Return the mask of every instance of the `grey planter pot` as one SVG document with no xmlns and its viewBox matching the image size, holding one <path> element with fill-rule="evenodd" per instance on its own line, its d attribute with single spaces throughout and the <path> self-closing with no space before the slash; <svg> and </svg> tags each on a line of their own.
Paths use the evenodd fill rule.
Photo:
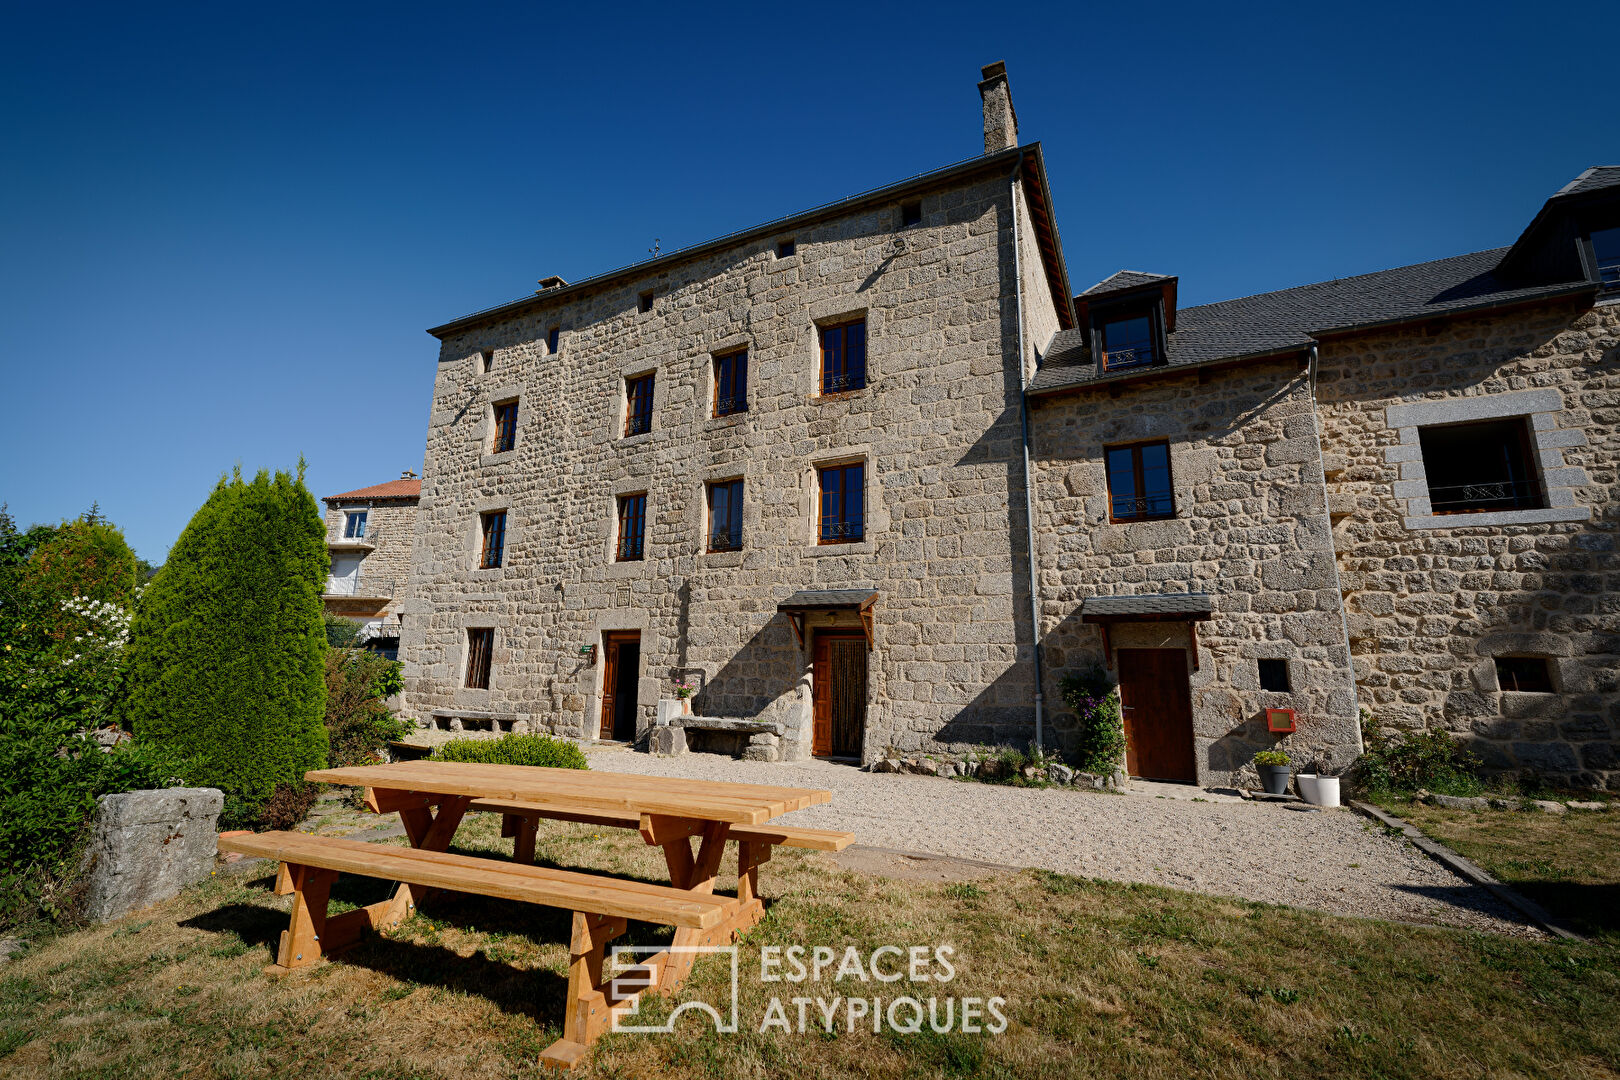
<svg viewBox="0 0 1620 1080">
<path fill-rule="evenodd" d="M 1277 795 L 1282 795 L 1287 793 L 1292 766 L 1256 765 L 1264 789 L 1268 794 Z"/>
</svg>

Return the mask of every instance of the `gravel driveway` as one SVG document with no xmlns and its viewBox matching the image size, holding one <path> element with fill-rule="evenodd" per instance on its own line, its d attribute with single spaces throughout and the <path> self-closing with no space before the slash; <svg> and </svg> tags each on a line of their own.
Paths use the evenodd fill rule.
<svg viewBox="0 0 1620 1080">
<path fill-rule="evenodd" d="M 904 774 L 875 774 L 828 762 L 754 763 L 704 753 L 667 758 L 606 747 L 589 751 L 593 770 L 822 788 L 832 791 L 833 802 L 777 818 L 784 823 L 852 831 L 860 844 L 943 855 L 1246 898 L 1344 914 L 1536 936 L 1543 932 L 1409 845 L 1348 810 L 1307 813 L 1251 802 L 1204 802 L 1062 789 L 1023 789 Z"/>
</svg>

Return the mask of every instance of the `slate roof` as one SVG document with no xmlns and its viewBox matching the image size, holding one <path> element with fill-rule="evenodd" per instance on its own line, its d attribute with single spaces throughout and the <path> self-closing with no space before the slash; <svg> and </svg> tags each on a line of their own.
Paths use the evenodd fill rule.
<svg viewBox="0 0 1620 1080">
<path fill-rule="evenodd" d="M 1531 299 L 1590 291 L 1593 283 L 1578 281 L 1528 287 L 1509 287 L 1494 276 L 1496 266 L 1508 249 L 1501 248 L 1179 310 L 1175 331 L 1168 335 L 1168 364 L 1161 368 L 1117 373 L 1112 377 L 1139 377 L 1152 371 L 1301 349 L 1323 334 L 1437 316 Z M 1030 394 L 1052 392 L 1111 377 L 1099 372 L 1091 358 L 1084 328 L 1059 331 L 1051 341 L 1041 368 L 1029 385 Z"/>
<path fill-rule="evenodd" d="M 1585 171 L 1556 193 L 1552 198 L 1584 194 L 1612 187 L 1620 186 L 1620 166 L 1594 166 Z"/>
<path fill-rule="evenodd" d="M 878 591 L 867 589 L 848 590 L 806 590 L 796 592 L 778 604 L 778 611 L 789 611 L 809 609 L 861 608 L 878 597 Z"/>
<path fill-rule="evenodd" d="M 1170 615 L 1208 616 L 1212 609 L 1209 595 L 1205 593 L 1187 593 L 1138 596 L 1121 596 L 1089 597 L 1082 600 L 1082 621 L 1098 618 L 1129 618 L 1133 616 Z"/>
<path fill-rule="evenodd" d="M 1102 293 L 1109 293 L 1170 280 L 1167 275 L 1126 270 L 1121 270 L 1084 291 L 1080 296 L 1089 296 Z"/>
<path fill-rule="evenodd" d="M 323 501 L 330 503 L 339 501 L 390 498 L 420 498 L 421 479 L 401 479 L 336 495 L 323 497 Z"/>
</svg>

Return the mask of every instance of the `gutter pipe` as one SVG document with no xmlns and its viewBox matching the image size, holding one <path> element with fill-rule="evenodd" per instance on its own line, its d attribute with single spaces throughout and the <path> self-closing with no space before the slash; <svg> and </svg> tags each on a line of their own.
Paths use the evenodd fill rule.
<svg viewBox="0 0 1620 1080">
<path fill-rule="evenodd" d="M 1020 252 L 1020 226 L 1018 210 L 1019 184 L 1024 156 L 1021 152 L 1010 179 L 1012 218 L 1012 236 L 1014 255 L 1016 312 L 1017 318 L 1024 491 L 1026 515 L 1026 550 L 1028 562 L 1031 624 L 1035 681 L 1034 696 L 1035 743 L 1038 749 L 1044 749 L 1044 709 L 1042 649 L 1040 635 L 1040 609 L 1037 565 L 1035 561 L 1032 454 L 1027 391 L 1025 330 L 1022 300 L 1022 278 Z"/>
</svg>

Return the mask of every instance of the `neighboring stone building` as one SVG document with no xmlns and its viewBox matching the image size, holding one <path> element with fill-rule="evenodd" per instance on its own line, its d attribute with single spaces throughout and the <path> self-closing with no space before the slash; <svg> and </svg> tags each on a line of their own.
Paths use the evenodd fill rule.
<svg viewBox="0 0 1620 1080">
<path fill-rule="evenodd" d="M 1494 767 L 1535 768 L 1563 782 L 1619 786 L 1615 532 L 1618 306 L 1605 291 L 1620 273 L 1620 170 L 1593 170 L 1553 199 L 1513 248 L 1177 311 L 1175 278 L 1126 271 L 1072 297 L 1038 143 L 1020 147 L 1004 69 L 994 64 L 980 85 L 986 151 L 978 159 L 571 285 L 549 277 L 535 295 L 443 325 L 403 641 L 407 713 L 442 727 L 538 727 L 574 737 L 641 738 L 678 678 L 699 683 L 694 707 L 756 756 L 876 756 L 993 743 L 1071 745 L 1073 721 L 1061 704 L 1061 677 L 1096 667 L 1121 680 L 1135 773 L 1227 783 L 1272 744 L 1341 769 L 1361 751 L 1360 708 L 1395 726 L 1439 725 L 1474 737 Z"/>
<path fill-rule="evenodd" d="M 409 579 L 421 481 L 413 471 L 405 471 L 400 479 L 325 498 L 327 538 L 331 567 L 323 600 L 327 613 L 361 623 L 360 643 L 394 658 L 398 649 L 400 618 Z"/>
</svg>

